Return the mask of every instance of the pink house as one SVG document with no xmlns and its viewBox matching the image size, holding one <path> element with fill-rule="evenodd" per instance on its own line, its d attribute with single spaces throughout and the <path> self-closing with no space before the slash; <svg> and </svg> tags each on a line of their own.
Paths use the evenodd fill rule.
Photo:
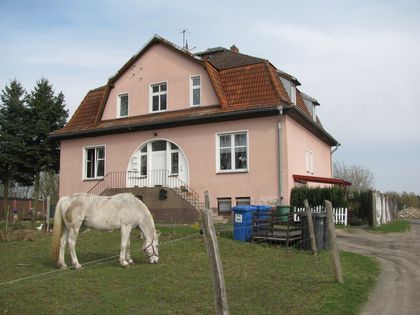
<svg viewBox="0 0 420 315">
<path fill-rule="evenodd" d="M 331 179 L 331 149 L 339 144 L 322 126 L 316 114 L 317 101 L 296 89 L 300 84 L 296 78 L 278 69 L 267 60 L 243 54 L 234 46 L 229 49 L 219 47 L 193 54 L 155 35 L 144 47 L 122 66 L 106 85 L 89 91 L 67 125 L 51 136 L 61 141 L 60 196 L 81 192 L 101 193 L 117 188 L 166 188 L 156 199 L 164 200 L 173 192 L 184 197 L 203 200 L 204 191 L 209 191 L 211 207 L 221 213 L 229 213 L 231 207 L 240 204 L 288 204 L 291 190 L 298 182 L 339 183 Z"/>
</svg>

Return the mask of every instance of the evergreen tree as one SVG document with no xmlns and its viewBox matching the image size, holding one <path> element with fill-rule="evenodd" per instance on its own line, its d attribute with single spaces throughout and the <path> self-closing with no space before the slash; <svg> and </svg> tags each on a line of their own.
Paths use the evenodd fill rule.
<svg viewBox="0 0 420 315">
<path fill-rule="evenodd" d="M 59 166 L 59 142 L 48 138 L 50 134 L 65 125 L 68 116 L 68 112 L 65 108 L 65 102 L 63 93 L 59 93 L 55 95 L 53 87 L 46 78 L 42 78 L 36 82 L 34 89 L 26 98 L 27 103 L 31 114 L 32 128 L 32 134 L 33 144 L 31 148 L 33 165 L 35 170 L 34 197 L 34 209 L 36 209 L 39 192 L 39 177 L 41 172 L 48 172 L 53 171 L 58 172 Z"/>
<path fill-rule="evenodd" d="M 29 132 L 30 127 L 29 118 L 30 118 L 28 109 L 25 105 L 24 100 L 24 90 L 21 84 L 16 80 L 14 80 L 2 90 L 0 97 L 1 101 L 0 106 L 0 181 L 3 187 L 3 217 L 6 210 L 7 210 L 9 190 L 14 183 L 18 183 L 24 185 L 29 185 L 32 181 L 33 168 L 29 157 L 28 144 L 31 140 Z"/>
</svg>

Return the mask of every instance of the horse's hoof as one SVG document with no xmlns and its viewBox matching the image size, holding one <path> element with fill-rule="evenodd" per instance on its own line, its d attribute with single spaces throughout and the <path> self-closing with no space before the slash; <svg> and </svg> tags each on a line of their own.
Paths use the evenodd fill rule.
<svg viewBox="0 0 420 315">
<path fill-rule="evenodd" d="M 77 264 L 74 266 L 76 270 L 82 268 L 82 265 L 78 264 Z"/>
<path fill-rule="evenodd" d="M 67 267 L 68 266 L 64 263 L 59 263 L 58 266 L 60 269 L 66 269 Z"/>
<path fill-rule="evenodd" d="M 129 267 L 129 265 L 127 261 L 124 261 L 120 262 L 120 265 L 125 268 L 125 267 Z"/>
</svg>

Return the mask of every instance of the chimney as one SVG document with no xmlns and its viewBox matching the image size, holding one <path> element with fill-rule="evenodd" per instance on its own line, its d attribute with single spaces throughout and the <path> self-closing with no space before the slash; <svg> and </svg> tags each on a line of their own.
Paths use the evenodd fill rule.
<svg viewBox="0 0 420 315">
<path fill-rule="evenodd" d="M 235 53 L 239 53 L 239 49 L 233 44 L 230 48 L 231 51 Z"/>
</svg>

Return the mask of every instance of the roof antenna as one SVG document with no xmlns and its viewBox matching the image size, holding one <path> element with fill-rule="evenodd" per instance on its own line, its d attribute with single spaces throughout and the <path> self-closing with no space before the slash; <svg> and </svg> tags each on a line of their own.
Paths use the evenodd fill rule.
<svg viewBox="0 0 420 315">
<path fill-rule="evenodd" d="M 182 49 L 187 50 L 188 50 L 188 46 L 186 36 L 187 31 L 188 33 L 188 29 L 186 28 L 181 29 L 183 30 L 178 30 L 180 35 L 181 33 L 182 35 Z"/>
<path fill-rule="evenodd" d="M 182 35 L 182 49 L 187 51 L 189 52 L 197 47 L 194 46 L 193 48 L 189 49 L 188 44 L 187 37 L 187 33 L 189 33 L 187 28 L 182 28 L 184 29 L 178 30 L 180 35 L 181 33 Z"/>
</svg>

